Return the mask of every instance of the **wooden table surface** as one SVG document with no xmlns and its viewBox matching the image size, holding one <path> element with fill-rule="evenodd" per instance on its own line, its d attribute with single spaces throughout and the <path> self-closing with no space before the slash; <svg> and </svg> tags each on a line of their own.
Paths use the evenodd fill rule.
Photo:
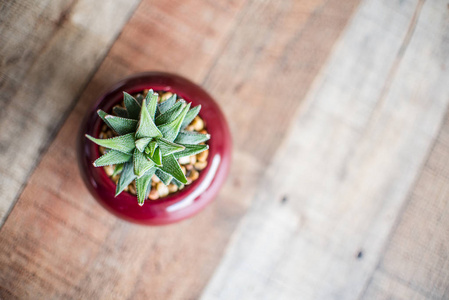
<svg viewBox="0 0 449 300">
<path fill-rule="evenodd" d="M 108 0 L 4 1 L 0 3 L 0 221 L 0 299 L 409 299 L 449 299 L 449 7 L 446 0 L 227 0 Z M 197 216 L 177 224 L 163 227 L 145 227 L 124 222 L 109 214 L 94 201 L 83 184 L 76 163 L 75 138 L 85 111 L 108 86 L 130 74 L 149 70 L 172 71 L 188 78 L 205 88 L 218 101 L 230 124 L 234 142 L 232 172 L 216 200 Z"/>
</svg>

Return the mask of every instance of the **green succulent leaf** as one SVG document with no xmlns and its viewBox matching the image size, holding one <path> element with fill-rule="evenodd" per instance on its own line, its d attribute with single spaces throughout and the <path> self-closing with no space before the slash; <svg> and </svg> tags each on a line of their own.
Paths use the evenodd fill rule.
<svg viewBox="0 0 449 300">
<path fill-rule="evenodd" d="M 158 105 L 158 110 L 159 114 L 162 114 L 169 110 L 175 103 L 178 95 L 174 94 L 173 95 L 164 101 L 159 104 Z"/>
<path fill-rule="evenodd" d="M 143 103 L 141 109 L 139 125 L 136 134 L 136 138 L 151 137 L 161 137 L 162 135 L 161 131 L 157 128 L 152 119 L 152 118 L 149 113 L 146 105 L 146 101 L 144 98 Z"/>
<path fill-rule="evenodd" d="M 148 154 L 145 156 L 148 158 L 152 161 L 158 166 L 162 166 L 162 158 L 161 151 L 160 147 L 155 150 L 153 155 L 152 156 Z"/>
<path fill-rule="evenodd" d="M 109 165 L 120 164 L 129 161 L 132 156 L 131 154 L 128 154 L 114 150 L 110 150 L 96 160 L 95 160 L 93 164 L 95 167 L 99 167 Z"/>
<path fill-rule="evenodd" d="M 183 183 L 179 181 L 174 178 L 173 178 L 171 182 L 177 185 L 178 188 L 181 188 L 183 185 Z"/>
<path fill-rule="evenodd" d="M 128 113 L 129 118 L 134 119 L 138 119 L 141 108 L 141 106 L 136 99 L 129 94 L 125 92 L 124 93 L 124 103 Z"/>
<path fill-rule="evenodd" d="M 171 155 L 163 156 L 162 159 L 162 167 L 159 168 L 164 172 L 167 173 L 175 178 L 184 184 L 188 182 L 177 160 L 172 153 Z"/>
<path fill-rule="evenodd" d="M 175 153 L 174 154 L 175 158 L 177 159 L 182 157 L 194 155 L 200 153 L 209 148 L 208 145 L 185 145 L 185 150 Z"/>
<path fill-rule="evenodd" d="M 102 110 L 100 109 L 96 111 L 98 112 L 97 113 L 100 117 L 106 124 L 109 128 L 113 129 L 113 128 L 106 118 L 106 117 L 108 114 Z"/>
<path fill-rule="evenodd" d="M 116 187 L 116 192 L 115 196 L 118 196 L 136 177 L 135 173 L 134 175 L 133 163 L 134 162 L 130 161 L 126 163 L 125 163 Z"/>
<path fill-rule="evenodd" d="M 156 170 L 157 169 L 153 167 L 148 170 L 145 174 L 140 177 L 136 179 L 136 189 L 138 201 L 138 203 L 141 207 L 144 203 L 147 196 L 147 192 L 148 188 L 151 184 L 151 179 L 154 174 Z"/>
<path fill-rule="evenodd" d="M 159 115 L 155 120 L 155 125 L 159 125 L 171 122 L 180 114 L 182 110 L 185 103 L 184 101 L 178 101 L 178 102 L 174 104 L 171 108 L 164 113 Z"/>
<path fill-rule="evenodd" d="M 113 112 L 118 116 L 124 118 L 128 118 L 128 114 L 127 110 L 119 106 L 115 106 L 114 108 L 113 106 Z"/>
<path fill-rule="evenodd" d="M 162 150 L 163 156 L 167 155 L 184 150 L 185 148 L 184 146 L 171 142 L 163 138 L 158 138 L 157 141 L 158 144 L 160 149 Z"/>
<path fill-rule="evenodd" d="M 201 134 L 197 132 L 191 131 L 180 131 L 174 142 L 180 144 L 187 144 L 192 145 L 204 142 L 210 139 L 210 135 L 208 134 Z"/>
<path fill-rule="evenodd" d="M 129 133 L 133 133 L 136 131 L 137 123 L 138 123 L 136 120 L 109 115 L 105 115 L 105 120 L 109 123 L 113 130 L 119 134 L 119 135 L 123 135 Z"/>
<path fill-rule="evenodd" d="M 190 108 L 190 104 L 188 104 L 188 105 L 184 107 L 180 114 L 176 117 L 176 119 L 169 123 L 164 124 L 160 126 L 159 127 L 159 128 L 163 135 L 164 139 L 169 140 L 167 141 L 173 142 L 174 140 L 177 136 L 179 132 L 182 123 L 184 119 L 186 114 Z"/>
<path fill-rule="evenodd" d="M 144 96 L 141 94 L 138 94 L 138 96 L 137 94 L 135 98 L 141 107 L 142 104 L 142 100 L 143 102 Z"/>
<path fill-rule="evenodd" d="M 137 177 L 139 177 L 143 175 L 151 168 L 155 166 L 155 163 L 152 161 L 147 159 L 146 156 L 137 149 L 135 149 L 134 152 L 133 156 L 134 168 L 134 172 Z"/>
<path fill-rule="evenodd" d="M 164 172 L 158 168 L 155 173 L 155 174 L 161 181 L 162 182 L 166 185 L 168 185 L 172 180 L 173 178 L 174 177 Z"/>
<path fill-rule="evenodd" d="M 152 120 L 154 120 L 157 107 L 158 94 L 153 92 L 152 88 L 148 93 L 146 97 L 147 107 L 149 114 L 152 118 Z"/>
<path fill-rule="evenodd" d="M 135 144 L 137 149 L 141 152 L 143 152 L 152 139 L 153 138 L 141 138 L 137 140 L 136 139 Z"/>
<path fill-rule="evenodd" d="M 181 128 L 181 129 L 185 129 L 193 120 L 198 114 L 201 109 L 201 105 L 198 105 L 190 110 L 186 115 L 182 123 Z"/>
<path fill-rule="evenodd" d="M 97 139 L 91 136 L 86 134 L 85 136 L 92 141 L 98 145 L 125 153 L 131 153 L 132 151 L 135 147 L 135 140 L 133 132 L 128 134 L 111 138 L 107 139 Z"/>
<path fill-rule="evenodd" d="M 120 163 L 122 164 L 117 164 L 111 176 L 114 176 L 122 172 L 124 165 L 124 163 Z"/>
<path fill-rule="evenodd" d="M 154 153 L 154 152 L 158 146 L 157 142 L 154 140 L 152 140 L 148 145 L 145 150 L 145 153 L 149 154 L 151 157 Z"/>
</svg>

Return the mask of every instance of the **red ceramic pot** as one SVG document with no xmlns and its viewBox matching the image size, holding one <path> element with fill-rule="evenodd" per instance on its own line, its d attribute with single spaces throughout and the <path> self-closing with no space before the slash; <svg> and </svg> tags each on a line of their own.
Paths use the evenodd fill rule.
<svg viewBox="0 0 449 300">
<path fill-rule="evenodd" d="M 176 222 L 189 217 L 197 213 L 207 205 L 216 195 L 224 182 L 229 170 L 231 155 L 231 139 L 229 129 L 224 116 L 215 102 L 202 88 L 182 77 L 171 74 L 156 72 L 149 72 L 136 75 L 123 80 L 116 84 L 102 96 L 97 101 L 88 112 L 81 126 L 78 143 L 78 161 L 82 177 L 91 193 L 100 204 L 115 215 L 126 220 L 137 223 L 149 225 L 160 225 Z M 98 146 L 85 138 L 85 133 L 98 138 L 103 122 L 96 113 L 99 108 L 109 113 L 113 106 L 121 102 L 123 98 L 123 91 L 134 94 L 142 91 L 148 89 L 169 91 L 177 94 L 193 106 L 202 105 L 200 115 L 205 121 L 210 134 L 208 164 L 206 168 L 200 172 L 199 178 L 182 190 L 166 197 L 155 201 L 147 200 L 143 206 L 138 205 L 136 196 L 123 192 L 115 198 L 116 185 L 107 175 L 102 167 L 96 168 L 91 164 L 100 156 Z"/>
</svg>

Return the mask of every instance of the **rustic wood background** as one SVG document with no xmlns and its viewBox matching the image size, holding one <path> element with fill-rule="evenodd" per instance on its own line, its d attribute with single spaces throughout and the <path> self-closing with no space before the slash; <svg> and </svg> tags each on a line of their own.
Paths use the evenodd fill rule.
<svg viewBox="0 0 449 300">
<path fill-rule="evenodd" d="M 227 1 L 197 0 L 72 0 L 12 1 L 0 2 L 0 225 L 0 299 L 419 299 L 449 299 L 449 7 L 446 0 L 413 0 L 231 0 Z M 178 224 L 162 227 L 144 227 L 120 221 L 102 209 L 91 197 L 82 182 L 76 166 L 75 137 L 83 114 L 105 88 L 127 75 L 148 70 L 161 70 L 180 74 L 200 84 L 216 98 L 230 122 L 234 143 L 233 164 L 230 175 L 218 198 L 198 216 Z"/>
</svg>

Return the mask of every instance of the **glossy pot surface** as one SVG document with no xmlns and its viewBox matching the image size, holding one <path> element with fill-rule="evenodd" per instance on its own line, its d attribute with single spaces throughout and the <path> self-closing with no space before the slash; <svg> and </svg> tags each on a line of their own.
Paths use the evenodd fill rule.
<svg viewBox="0 0 449 300">
<path fill-rule="evenodd" d="M 78 162 L 82 176 L 91 193 L 100 204 L 115 215 L 126 220 L 137 223 L 149 225 L 160 225 L 176 222 L 194 215 L 207 205 L 216 196 L 228 173 L 231 159 L 231 139 L 229 129 L 223 114 L 212 98 L 200 87 L 184 78 L 172 74 L 157 72 L 148 72 L 129 77 L 116 84 L 102 96 L 98 100 L 88 112 L 81 126 L 78 141 Z M 194 106 L 201 105 L 200 117 L 204 119 L 211 138 L 208 142 L 209 146 L 208 166 L 200 172 L 199 178 L 182 190 L 158 200 L 146 200 L 143 206 L 138 205 L 136 196 L 123 192 L 115 198 L 116 185 L 107 175 L 102 167 L 96 168 L 92 164 L 100 155 L 98 146 L 88 140 L 84 135 L 88 134 L 98 138 L 100 133 L 103 122 L 96 113 L 99 108 L 109 113 L 114 106 L 123 100 L 123 91 L 133 94 L 143 91 L 144 89 L 163 90 L 175 93 Z"/>
</svg>

